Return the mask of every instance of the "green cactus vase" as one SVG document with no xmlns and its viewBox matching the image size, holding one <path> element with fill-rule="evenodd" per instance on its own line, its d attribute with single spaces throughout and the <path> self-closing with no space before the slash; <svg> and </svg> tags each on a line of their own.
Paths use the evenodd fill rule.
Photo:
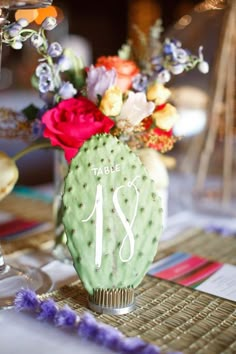
<svg viewBox="0 0 236 354">
<path fill-rule="evenodd" d="M 111 135 L 104 134 L 93 136 L 90 140 L 86 141 L 75 158 L 71 162 L 65 182 L 63 197 L 64 216 L 63 221 L 67 239 L 67 245 L 72 257 L 74 266 L 83 284 L 89 295 L 89 305 L 94 311 L 120 314 L 132 311 L 134 307 L 134 289 L 139 285 L 152 262 L 157 250 L 158 242 L 162 229 L 162 214 L 161 203 L 157 193 L 155 184 L 150 178 L 139 158 L 127 146 Z"/>
</svg>

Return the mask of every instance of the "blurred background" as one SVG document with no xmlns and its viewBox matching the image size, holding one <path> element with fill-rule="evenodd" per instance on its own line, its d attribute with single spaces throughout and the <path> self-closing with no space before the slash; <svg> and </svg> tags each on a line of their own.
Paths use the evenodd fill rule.
<svg viewBox="0 0 236 354">
<path fill-rule="evenodd" d="M 102 0 L 93 2 L 73 0 L 67 1 L 53 0 L 53 7 L 36 12 L 31 11 L 32 26 L 39 24 L 49 14 L 58 18 L 59 26 L 50 33 L 51 39 L 59 41 L 66 47 L 72 47 L 77 54 L 81 56 L 86 64 L 90 64 L 98 57 L 102 55 L 116 55 L 121 45 L 134 36 L 133 25 L 137 25 L 145 34 L 158 18 L 162 19 L 164 28 L 163 37 L 171 36 L 180 40 L 184 46 L 197 54 L 199 45 L 203 45 L 205 58 L 213 69 L 219 43 L 219 39 L 223 21 L 224 12 L 217 9 L 209 9 L 204 2 L 197 0 L 120 0 L 116 2 L 108 0 Z M 4 45 L 3 50 L 2 73 L 0 83 L 0 107 L 6 107 L 16 110 L 20 110 L 31 103 L 42 105 L 37 93 L 31 89 L 30 78 L 37 64 L 37 55 L 30 45 L 25 45 L 23 50 L 16 51 Z M 189 109 L 197 109 L 197 119 L 186 126 L 186 120 L 176 128 L 178 133 L 187 137 L 195 134 L 203 128 L 206 118 L 206 109 L 209 91 L 211 88 L 212 68 L 208 75 L 202 75 L 196 70 L 183 74 L 171 81 L 169 85 L 173 91 L 173 100 L 182 110 L 182 118 L 185 119 Z M 51 181 L 53 177 L 53 151 L 38 151 L 25 157 L 19 162 L 20 174 L 19 184 L 36 184 Z M 0 142 L 0 149 L 12 155 L 26 144 L 21 141 L 7 141 L 3 139 Z M 18 13 L 10 16 L 26 17 L 26 13 Z"/>
</svg>

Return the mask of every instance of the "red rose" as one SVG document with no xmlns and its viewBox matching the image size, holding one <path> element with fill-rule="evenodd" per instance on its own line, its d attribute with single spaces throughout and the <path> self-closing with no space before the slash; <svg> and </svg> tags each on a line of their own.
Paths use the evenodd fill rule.
<svg viewBox="0 0 236 354">
<path fill-rule="evenodd" d="M 132 80 L 140 71 L 140 70 L 137 66 L 134 61 L 130 60 L 126 60 L 121 58 L 117 56 L 102 56 L 97 59 L 96 66 L 103 66 L 108 70 L 112 69 L 112 68 L 116 70 L 117 76 L 116 85 L 124 92 L 129 89 L 130 89 L 132 84 Z"/>
<path fill-rule="evenodd" d="M 44 137 L 49 138 L 53 146 L 60 146 L 64 151 L 66 160 L 70 162 L 72 158 L 76 155 L 79 149 L 83 144 L 83 143 L 94 135 L 100 133 L 108 133 L 115 123 L 108 117 L 102 114 L 102 113 L 97 107 L 97 106 L 85 97 L 80 97 L 78 98 L 73 98 L 62 101 L 54 108 L 45 113 L 42 118 L 42 122 L 45 124 Z"/>
</svg>

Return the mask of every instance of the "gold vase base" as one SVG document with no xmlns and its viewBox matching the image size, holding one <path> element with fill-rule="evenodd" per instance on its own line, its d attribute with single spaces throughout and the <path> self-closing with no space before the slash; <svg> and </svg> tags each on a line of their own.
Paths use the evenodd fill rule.
<svg viewBox="0 0 236 354">
<path fill-rule="evenodd" d="M 132 312 L 135 308 L 135 303 L 134 288 L 123 288 L 121 289 L 95 289 L 93 295 L 89 295 L 88 302 L 90 309 L 98 313 L 101 313 L 113 315 L 121 315 L 126 314 Z"/>
</svg>

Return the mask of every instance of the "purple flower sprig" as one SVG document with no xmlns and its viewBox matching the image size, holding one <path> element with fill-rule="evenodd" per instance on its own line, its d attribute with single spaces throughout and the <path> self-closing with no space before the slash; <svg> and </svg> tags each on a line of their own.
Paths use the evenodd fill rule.
<svg viewBox="0 0 236 354">
<path fill-rule="evenodd" d="M 98 322 L 92 314 L 88 313 L 84 313 L 81 317 L 67 305 L 60 310 L 53 299 L 39 300 L 35 292 L 29 289 L 21 289 L 16 295 L 14 303 L 15 309 L 18 311 L 23 311 L 25 310 L 35 312 L 38 320 L 51 321 L 55 326 L 60 327 L 69 328 L 77 333 L 80 338 L 83 338 L 94 342 L 117 353 L 124 354 L 161 354 L 160 348 L 150 343 L 148 343 L 138 337 L 126 337 L 117 329 L 109 325 Z M 169 354 L 182 354 L 178 352 L 169 352 Z"/>
<path fill-rule="evenodd" d="M 41 98 L 49 107 L 56 104 L 61 100 L 72 98 L 77 94 L 78 90 L 74 85 L 78 83 L 82 78 L 78 71 L 84 67 L 80 59 L 75 56 L 72 52 L 62 47 L 60 43 L 56 42 L 49 43 L 47 32 L 53 30 L 57 25 L 57 20 L 53 17 L 47 17 L 38 29 L 28 28 L 29 24 L 28 21 L 22 18 L 13 23 L 4 25 L 3 29 L 2 42 L 10 46 L 14 49 L 19 50 L 23 48 L 23 43 L 29 40 L 31 45 L 37 52 L 37 54 L 41 57 L 38 59 L 39 63 L 32 78 L 32 84 L 39 92 Z M 71 71 L 69 76 L 73 76 L 73 78 L 68 76 L 64 71 Z M 76 74 L 76 81 L 75 78 L 75 72 Z"/>
<path fill-rule="evenodd" d="M 205 226 L 204 230 L 205 228 L 206 233 L 216 233 L 223 237 L 232 237 L 236 236 L 235 231 L 235 230 L 228 227 L 216 225 L 208 224 L 210 225 Z"/>
</svg>

